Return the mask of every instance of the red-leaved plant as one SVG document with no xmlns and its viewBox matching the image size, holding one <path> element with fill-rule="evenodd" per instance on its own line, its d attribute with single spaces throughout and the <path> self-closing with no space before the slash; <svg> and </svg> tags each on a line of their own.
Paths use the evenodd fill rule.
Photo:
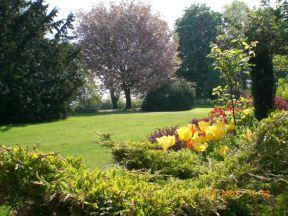
<svg viewBox="0 0 288 216">
<path fill-rule="evenodd" d="M 275 108 L 278 110 L 288 110 L 288 100 L 286 100 L 283 98 L 279 96 L 277 96 L 274 98 Z"/>
</svg>

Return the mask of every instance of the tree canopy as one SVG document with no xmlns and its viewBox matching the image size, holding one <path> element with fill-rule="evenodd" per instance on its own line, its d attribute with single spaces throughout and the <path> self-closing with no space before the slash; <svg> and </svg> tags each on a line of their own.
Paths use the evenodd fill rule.
<svg viewBox="0 0 288 216">
<path fill-rule="evenodd" d="M 245 32 L 247 27 L 248 17 L 251 11 L 249 8 L 243 1 L 239 0 L 234 0 L 230 5 L 226 5 L 224 8 L 223 16 L 224 20 L 223 30 L 228 38 L 229 40 L 234 39 L 240 39 L 245 37 Z"/>
<path fill-rule="evenodd" d="M 210 97 L 213 88 L 219 85 L 219 76 L 213 69 L 212 60 L 206 57 L 210 52 L 210 43 L 215 42 L 218 28 L 222 23 L 221 14 L 210 10 L 210 8 L 205 5 L 193 5 L 186 10 L 184 15 L 176 23 L 176 31 L 179 37 L 179 55 L 183 63 L 177 72 L 178 76 L 183 77 L 189 81 L 197 83 L 197 97 Z"/>
<path fill-rule="evenodd" d="M 176 56 L 177 44 L 173 34 L 169 30 L 166 22 L 161 20 L 159 16 L 151 12 L 150 6 L 140 3 L 122 1 L 118 4 L 112 2 L 108 8 L 101 4 L 95 6 L 90 12 L 80 14 L 80 23 L 77 31 L 79 39 L 88 68 L 100 79 L 106 88 L 114 91 L 120 89 L 125 93 L 127 109 L 131 108 L 131 94 L 138 94 L 144 93 L 153 88 L 170 79 L 174 74 L 178 63 Z"/>
<path fill-rule="evenodd" d="M 0 67 L 0 121 L 33 121 L 53 119 L 66 117 L 70 110 L 70 104 L 76 94 L 78 87 L 82 85 L 82 76 L 79 70 L 79 66 L 76 60 L 78 54 L 73 45 L 69 44 L 69 40 L 68 29 L 72 27 L 73 16 L 69 15 L 67 19 L 58 21 L 54 21 L 58 11 L 54 9 L 48 12 L 48 5 L 44 4 L 43 0 L 30 1 L 22 0 L 3 0 L 0 4 Z"/>
</svg>

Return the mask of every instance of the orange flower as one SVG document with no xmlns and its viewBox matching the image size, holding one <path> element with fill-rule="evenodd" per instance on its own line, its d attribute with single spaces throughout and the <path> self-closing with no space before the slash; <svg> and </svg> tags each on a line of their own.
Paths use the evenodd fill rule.
<svg viewBox="0 0 288 216">
<path fill-rule="evenodd" d="M 193 148 L 193 146 L 195 142 L 194 142 L 190 140 L 191 141 L 186 141 L 186 147 L 189 149 Z"/>
<path fill-rule="evenodd" d="M 187 127 L 191 130 L 192 134 L 192 137 L 198 129 L 196 125 L 194 124 L 188 124 Z"/>
</svg>

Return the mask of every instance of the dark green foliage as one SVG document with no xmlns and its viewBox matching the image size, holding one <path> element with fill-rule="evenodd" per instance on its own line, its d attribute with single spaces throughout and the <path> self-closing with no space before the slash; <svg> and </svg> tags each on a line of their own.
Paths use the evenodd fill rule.
<svg viewBox="0 0 288 216">
<path fill-rule="evenodd" d="M 273 66 L 273 56 L 276 54 L 287 54 L 287 45 L 288 40 L 287 21 L 280 6 L 275 9 L 270 6 L 268 2 L 259 9 L 251 13 L 249 17 L 246 31 L 246 35 L 250 41 L 258 41 L 258 44 L 254 51 L 256 56 L 250 60 L 253 65 L 251 73 L 252 85 L 252 94 L 254 98 L 255 117 L 259 120 L 268 116 L 269 112 L 274 111 L 274 104 L 273 100 L 276 92 L 276 81 Z"/>
<path fill-rule="evenodd" d="M 195 100 L 196 96 L 195 90 L 195 86 L 193 83 L 186 81 L 182 79 L 176 79 L 171 81 L 148 93 L 145 98 L 142 105 L 142 111 L 170 111 L 187 110 L 191 109 Z"/>
<path fill-rule="evenodd" d="M 222 24 L 221 15 L 218 13 L 211 11 L 210 8 L 204 5 L 193 5 L 187 9 L 183 17 L 176 22 L 176 31 L 179 37 L 179 55 L 183 63 L 177 73 L 179 77 L 183 77 L 189 81 L 197 83 L 197 98 L 206 97 L 210 97 L 213 88 L 219 85 L 220 81 L 217 74 L 213 69 L 211 59 L 207 58 L 207 56 L 210 52 L 210 43 L 216 40 L 218 26 Z"/>
<path fill-rule="evenodd" d="M 275 75 L 273 69 L 272 55 L 268 52 L 258 51 L 255 52 L 256 56 L 250 61 L 254 65 L 251 72 L 252 88 L 253 101 L 255 109 L 255 117 L 259 120 L 263 118 L 267 117 L 268 113 L 274 110 L 274 99 L 276 92 L 276 82 Z"/>
<path fill-rule="evenodd" d="M 73 15 L 68 16 L 67 20 L 59 21 L 54 21 L 57 13 L 55 9 L 48 13 L 48 6 L 41 0 L 34 1 L 16 0 L 3 0 L 0 4 L 0 33 L 1 37 L 0 44 L 0 105 L 0 122 L 7 121 L 34 121 L 47 120 L 67 117 L 70 111 L 70 105 L 82 83 L 82 73 L 79 69 L 78 52 L 74 45 L 68 43 L 70 38 L 66 32 L 72 27 Z"/>
</svg>

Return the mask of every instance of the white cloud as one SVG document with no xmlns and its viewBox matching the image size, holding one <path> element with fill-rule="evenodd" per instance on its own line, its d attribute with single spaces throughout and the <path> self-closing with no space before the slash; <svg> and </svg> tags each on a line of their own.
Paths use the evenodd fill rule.
<svg viewBox="0 0 288 216">
<path fill-rule="evenodd" d="M 173 27 L 175 22 L 177 18 L 181 17 L 185 9 L 194 3 L 205 4 L 209 6 L 214 10 L 221 11 L 224 5 L 229 4 L 234 0 L 141 0 L 144 2 L 151 4 L 152 8 L 155 12 L 159 12 L 162 16 L 164 20 L 168 22 L 170 27 Z M 59 10 L 59 16 L 62 18 L 66 16 L 71 12 L 74 13 L 80 10 L 90 10 L 88 9 L 102 0 L 45 0 L 52 7 L 57 7 Z M 261 0 L 244 0 L 245 3 L 251 7 L 258 6 Z M 105 2 L 111 2 L 109 1 L 104 1 Z M 119 1 L 115 0 L 113 1 Z"/>
</svg>

